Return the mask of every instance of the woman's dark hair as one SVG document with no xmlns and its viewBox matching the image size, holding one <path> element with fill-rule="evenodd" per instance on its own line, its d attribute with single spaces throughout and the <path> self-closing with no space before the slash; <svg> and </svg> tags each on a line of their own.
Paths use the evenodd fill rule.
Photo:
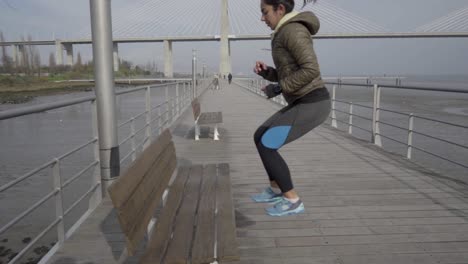
<svg viewBox="0 0 468 264">
<path fill-rule="evenodd" d="M 277 10 L 278 7 L 281 3 L 284 7 L 285 5 L 286 13 L 287 13 L 291 12 L 294 8 L 294 0 L 263 0 L 265 4 L 272 5 L 274 10 Z M 318 0 L 304 0 L 302 8 L 306 5 L 311 2 L 315 2 L 314 3 Z"/>
</svg>

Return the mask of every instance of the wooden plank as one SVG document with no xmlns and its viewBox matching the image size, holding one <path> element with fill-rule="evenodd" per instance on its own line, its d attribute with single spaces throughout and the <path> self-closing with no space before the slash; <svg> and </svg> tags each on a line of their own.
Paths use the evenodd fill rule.
<svg viewBox="0 0 468 264">
<path fill-rule="evenodd" d="M 174 146 L 171 143 L 151 167 L 148 171 L 136 190 L 123 205 L 117 208 L 118 215 L 121 222 L 122 230 L 126 233 L 128 233 L 137 225 L 145 224 L 135 217 L 137 215 L 141 215 L 143 211 L 155 209 L 146 207 L 150 204 L 149 200 L 156 199 L 157 204 L 161 199 L 161 195 L 151 196 L 150 194 L 155 192 L 155 189 L 161 189 L 162 186 L 165 189 L 173 172 L 174 166 L 167 168 L 169 164 L 173 164 L 176 159 Z"/>
<path fill-rule="evenodd" d="M 202 177 L 203 169 L 202 165 L 196 165 L 191 168 L 188 182 L 185 189 L 181 206 L 174 222 L 174 229 L 171 241 L 167 250 L 165 259 L 165 263 L 187 263 L 190 255 L 191 245 L 192 247 L 193 234 L 196 218 L 196 212 L 200 196 L 200 188 Z"/>
<path fill-rule="evenodd" d="M 164 150 L 169 143 L 170 145 L 172 137 L 168 129 L 166 129 L 157 139 L 154 143 L 149 146 L 132 164 L 125 173 L 120 176 L 108 189 L 109 194 L 115 207 L 119 208 L 123 203 L 127 201 L 129 196 L 131 196 L 143 178 L 147 170 L 149 170 L 151 166 L 154 162 Z"/>
<path fill-rule="evenodd" d="M 130 255 L 137 247 L 139 243 L 147 232 L 147 226 L 149 222 L 153 216 L 156 208 L 159 204 L 161 200 L 162 195 L 167 187 L 167 185 L 176 166 L 176 160 L 172 159 L 167 166 L 165 170 L 160 173 L 164 175 L 164 179 L 160 183 L 162 184 L 157 186 L 148 196 L 154 198 L 146 200 L 144 206 L 145 210 L 142 210 L 138 215 L 128 216 L 138 219 L 142 218 L 137 222 L 142 223 L 134 226 L 134 228 L 129 231 L 127 235 L 128 239 L 128 250 Z"/>
<path fill-rule="evenodd" d="M 215 221 L 214 223 L 215 213 L 215 201 L 216 197 L 215 193 L 216 181 L 216 165 L 206 165 L 203 171 L 203 180 L 201 190 L 201 195 L 197 215 L 197 222 L 192 252 L 192 263 L 210 263 L 214 261 L 214 247 L 215 239 L 214 235 L 215 229 L 214 230 Z"/>
<path fill-rule="evenodd" d="M 147 249 L 144 254 L 139 263 L 143 264 L 150 263 L 161 263 L 169 240 L 172 233 L 172 228 L 173 220 L 175 216 L 183 197 L 182 195 L 190 172 L 190 167 L 183 167 L 178 169 L 178 172 L 174 182 L 170 188 L 167 199 L 167 203 L 163 208 L 161 212 L 160 217 L 157 221 Z"/>
<path fill-rule="evenodd" d="M 218 173 L 216 193 L 217 209 L 216 223 L 217 231 L 217 253 L 218 259 L 222 262 L 239 260 L 239 256 L 238 245 L 236 239 L 236 230 L 234 210 L 232 196 L 229 168 L 229 164 L 223 163 L 218 165 Z"/>
</svg>

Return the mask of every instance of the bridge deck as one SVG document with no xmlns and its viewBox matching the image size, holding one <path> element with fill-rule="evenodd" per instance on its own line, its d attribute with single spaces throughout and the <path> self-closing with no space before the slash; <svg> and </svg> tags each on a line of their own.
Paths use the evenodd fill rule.
<svg viewBox="0 0 468 264">
<path fill-rule="evenodd" d="M 255 204 L 248 197 L 265 186 L 267 178 L 253 143 L 253 134 L 258 125 L 278 108 L 270 102 L 254 95 L 236 85 L 221 82 L 222 89 L 218 91 L 208 90 L 201 98 L 202 111 L 222 111 L 224 123 L 220 127 L 221 140 L 216 142 L 209 138 L 203 138 L 199 141 L 193 141 L 193 117 L 190 110 L 183 114 L 173 132 L 180 164 L 207 162 L 230 162 L 237 227 L 237 237 L 240 247 L 241 263 L 374 263 L 468 263 L 468 186 L 450 180 L 396 156 L 384 152 L 370 144 L 359 141 L 326 126 L 322 126 L 300 139 L 284 147 L 281 152 L 288 163 L 297 189 L 306 206 L 306 214 L 277 218 L 267 216 L 264 212 L 265 204 Z M 70 242 L 58 255 L 64 261 L 59 263 L 82 263 L 83 254 L 75 253 L 76 259 L 63 257 L 87 245 L 72 243 L 77 239 L 92 235 L 86 222 Z M 108 203 L 98 209 L 96 216 L 89 221 L 101 230 L 106 229 L 111 233 L 119 229 L 102 226 L 104 216 L 110 224 L 116 224 L 104 211 L 109 209 Z M 107 235 L 107 239 L 89 238 L 104 243 L 123 245 L 116 236 Z M 103 251 L 96 248 L 97 243 L 93 243 L 94 252 L 102 257 Z"/>
</svg>

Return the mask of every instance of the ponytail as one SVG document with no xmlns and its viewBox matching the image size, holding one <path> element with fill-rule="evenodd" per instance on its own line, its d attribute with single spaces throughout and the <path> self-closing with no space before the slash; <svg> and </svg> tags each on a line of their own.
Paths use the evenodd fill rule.
<svg viewBox="0 0 468 264">
<path fill-rule="evenodd" d="M 302 8 L 304 8 L 307 4 L 312 2 L 315 3 L 318 1 L 316 0 L 304 0 L 304 2 Z"/>
</svg>

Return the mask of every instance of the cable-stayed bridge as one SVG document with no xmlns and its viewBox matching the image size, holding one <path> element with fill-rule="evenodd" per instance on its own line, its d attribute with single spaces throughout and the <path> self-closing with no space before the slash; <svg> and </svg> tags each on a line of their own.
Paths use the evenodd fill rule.
<svg viewBox="0 0 468 264">
<path fill-rule="evenodd" d="M 230 42 L 248 40 L 269 40 L 271 31 L 260 21 L 259 6 L 258 1 L 244 0 L 230 1 L 226 0 L 220 1 L 215 0 L 193 1 L 174 0 L 169 2 L 160 0 L 143 0 L 130 6 L 129 10 L 115 10 L 112 19 L 114 51 L 114 70 L 118 71 L 119 61 L 118 44 L 123 43 L 141 43 L 164 42 L 164 72 L 167 77 L 173 77 L 173 61 L 172 42 L 184 42 L 213 41 L 220 42 L 220 50 L 221 58 L 219 72 L 224 73 L 231 72 Z M 299 11 L 312 11 L 321 19 L 321 29 L 314 39 L 345 39 L 368 38 L 455 38 L 468 37 L 468 7 L 457 10 L 414 29 L 401 32 L 396 32 L 326 1 L 319 1 L 313 5 L 308 5 L 302 9 L 298 4 L 295 9 Z M 88 26 L 71 34 L 72 38 L 36 41 L 15 41 L 5 42 L 1 45 L 13 46 L 13 58 L 17 65 L 21 65 L 23 59 L 22 55 L 25 45 L 55 45 L 57 64 L 64 64 L 63 50 L 66 51 L 66 64 L 73 65 L 73 44 L 91 44 L 91 32 Z"/>
</svg>

